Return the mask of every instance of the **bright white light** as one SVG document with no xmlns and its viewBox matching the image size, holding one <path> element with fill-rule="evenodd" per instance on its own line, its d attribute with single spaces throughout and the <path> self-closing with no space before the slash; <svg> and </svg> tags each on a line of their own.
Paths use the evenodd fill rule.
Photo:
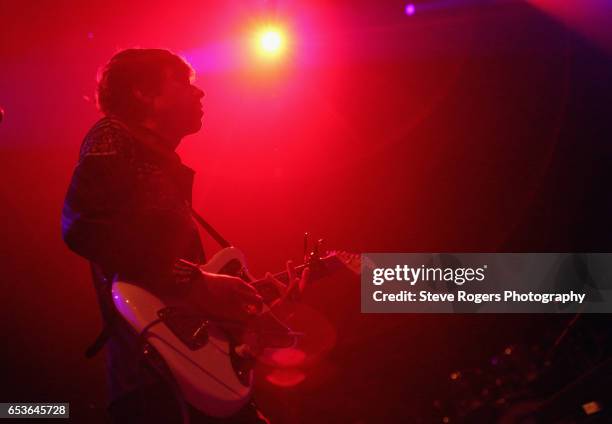
<svg viewBox="0 0 612 424">
<path fill-rule="evenodd" d="M 279 51 L 282 46 L 283 41 L 282 36 L 277 30 L 268 30 L 262 34 L 261 39 L 261 46 L 264 50 L 272 53 Z"/>
<path fill-rule="evenodd" d="M 285 49 L 287 41 L 283 30 L 277 27 L 266 27 L 258 32 L 256 35 L 256 47 L 260 54 L 270 57 L 275 56 L 279 56 Z"/>
</svg>

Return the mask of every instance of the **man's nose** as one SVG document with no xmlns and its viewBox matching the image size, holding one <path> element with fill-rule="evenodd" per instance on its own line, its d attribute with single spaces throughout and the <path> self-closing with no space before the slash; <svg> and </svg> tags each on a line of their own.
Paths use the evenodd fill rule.
<svg viewBox="0 0 612 424">
<path fill-rule="evenodd" d="M 196 94 L 196 96 L 200 99 L 204 97 L 205 95 L 204 91 L 198 87 L 196 87 L 194 86 Z"/>
</svg>

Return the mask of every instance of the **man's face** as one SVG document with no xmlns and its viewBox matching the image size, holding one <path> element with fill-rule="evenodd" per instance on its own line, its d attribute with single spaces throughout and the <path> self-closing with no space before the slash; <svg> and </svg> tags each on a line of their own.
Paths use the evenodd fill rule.
<svg viewBox="0 0 612 424">
<path fill-rule="evenodd" d="M 203 112 L 202 107 L 201 100 L 204 95 L 203 91 L 192 83 L 189 77 L 185 75 L 179 75 L 167 71 L 165 80 L 162 84 L 160 94 L 153 98 L 151 118 L 155 121 L 160 130 L 165 134 L 179 139 L 189 134 L 195 133 L 201 129 Z"/>
</svg>

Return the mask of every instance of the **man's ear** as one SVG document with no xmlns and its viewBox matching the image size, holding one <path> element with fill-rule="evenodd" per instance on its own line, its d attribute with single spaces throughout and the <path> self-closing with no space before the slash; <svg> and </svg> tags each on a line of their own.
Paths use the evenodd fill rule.
<svg viewBox="0 0 612 424">
<path fill-rule="evenodd" d="M 150 95 L 148 95 L 144 93 L 139 89 L 134 88 L 132 91 L 133 96 L 140 102 L 148 106 L 152 105 L 154 101 L 154 97 Z"/>
</svg>

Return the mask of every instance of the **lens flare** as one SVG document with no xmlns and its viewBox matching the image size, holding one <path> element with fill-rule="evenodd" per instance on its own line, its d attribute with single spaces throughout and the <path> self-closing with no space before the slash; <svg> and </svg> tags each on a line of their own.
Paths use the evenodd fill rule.
<svg viewBox="0 0 612 424">
<path fill-rule="evenodd" d="M 264 33 L 261 38 L 261 45 L 263 50 L 270 52 L 277 52 L 282 46 L 282 36 L 279 32 L 274 30 L 271 30 Z"/>
<path fill-rule="evenodd" d="M 258 31 L 256 38 L 256 47 L 259 54 L 266 57 L 276 57 L 281 55 L 285 51 L 287 43 L 287 38 L 285 33 L 280 27 L 267 27 Z"/>
</svg>

